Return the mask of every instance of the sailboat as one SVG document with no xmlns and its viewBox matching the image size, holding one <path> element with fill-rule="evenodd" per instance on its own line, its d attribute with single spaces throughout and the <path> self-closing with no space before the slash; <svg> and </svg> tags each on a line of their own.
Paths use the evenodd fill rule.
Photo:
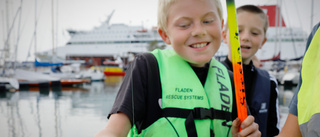
<svg viewBox="0 0 320 137">
<path fill-rule="evenodd" d="M 0 86 L 2 91 L 3 89 L 5 93 L 7 90 L 11 91 L 15 91 L 19 89 L 19 85 L 17 79 L 13 78 L 12 76 L 14 72 L 17 53 L 17 48 L 20 36 L 21 10 L 22 5 L 20 2 L 20 6 L 17 10 L 12 22 L 9 28 L 9 23 L 8 12 L 6 12 L 7 16 L 7 25 L 8 27 L 7 29 L 8 33 L 4 35 L 6 36 L 3 48 L 4 49 L 0 49 L 0 63 L 1 69 L 0 76 Z M 12 33 L 14 29 L 14 27 L 17 22 L 19 23 L 18 26 L 17 30 L 18 32 L 17 39 L 15 44 L 11 44 L 10 42 L 12 39 Z M 9 8 L 8 3 L 6 3 L 6 8 Z M 19 21 L 15 21 L 17 20 L 19 16 Z M 12 64 L 9 67 L 8 64 Z"/>
<path fill-rule="evenodd" d="M 79 74 L 71 73 L 53 73 L 47 74 L 43 71 L 36 70 L 40 68 L 43 69 L 45 68 L 50 70 L 51 72 L 51 67 L 65 65 L 66 62 L 53 62 L 57 59 L 52 56 L 49 61 L 38 61 L 36 57 L 34 64 L 35 71 L 23 69 L 15 69 L 14 73 L 12 77 L 18 80 L 20 86 L 27 87 L 41 86 L 41 84 L 45 84 L 48 89 L 50 85 L 51 86 L 68 86 L 76 84 L 87 83 L 92 81 L 89 78 L 83 79 L 79 76 L 76 76 Z M 38 22 L 38 18 L 39 17 L 35 16 L 35 27 L 34 31 L 35 31 L 33 38 L 34 42 L 35 52 L 36 53 L 37 46 L 37 42 L 36 40 L 37 36 L 36 31 Z M 54 32 L 52 33 L 53 37 L 53 48 L 54 46 Z M 76 61 L 77 63 L 81 63 L 85 61 Z M 37 11 L 35 9 L 35 15 L 37 15 Z M 53 5 L 52 3 L 52 7 L 53 9 Z M 51 24 L 54 24 L 54 20 L 53 23 Z M 54 29 L 51 30 L 54 31 Z"/>
</svg>

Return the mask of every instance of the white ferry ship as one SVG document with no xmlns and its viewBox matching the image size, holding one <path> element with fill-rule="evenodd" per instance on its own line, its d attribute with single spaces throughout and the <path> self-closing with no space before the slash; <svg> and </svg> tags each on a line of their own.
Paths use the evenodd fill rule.
<svg viewBox="0 0 320 137">
<path fill-rule="evenodd" d="M 106 20 L 98 27 L 90 31 L 79 31 L 69 30 L 71 38 L 65 46 L 56 48 L 56 55 L 69 60 L 85 60 L 87 64 L 98 65 L 102 65 L 105 60 L 114 59 L 119 56 L 123 59 L 124 63 L 128 63 L 129 54 L 127 53 L 133 52 L 137 53 L 150 51 L 146 48 L 152 43 L 156 43 L 157 46 L 166 45 L 167 49 L 171 47 L 164 43 L 158 33 L 156 27 L 149 29 L 147 29 L 142 26 L 131 26 L 123 24 L 108 24 L 111 18 L 113 13 L 111 13 Z M 269 27 L 267 33 L 267 41 L 263 47 L 257 52 L 257 56 L 261 61 L 272 60 L 288 60 L 298 58 L 304 55 L 307 34 L 299 28 L 287 28 L 285 22 L 280 15 L 277 15 L 277 5 L 269 5 L 267 6 L 260 6 L 267 14 L 269 18 Z M 222 42 L 222 44 L 216 56 L 226 56 L 228 52 L 228 48 L 226 44 Z M 52 56 L 52 50 L 36 54 L 40 57 Z"/>
<path fill-rule="evenodd" d="M 100 66 L 104 64 L 102 63 L 107 60 L 113 60 L 120 56 L 126 65 L 128 61 L 129 57 L 129 53 L 137 53 L 150 51 L 147 48 L 152 44 L 159 46 L 165 46 L 165 45 L 157 31 L 156 27 L 150 28 L 152 29 L 147 29 L 142 26 L 131 26 L 123 24 L 108 24 L 112 16 L 113 11 L 104 22 L 99 26 L 90 31 L 82 31 L 68 30 L 69 34 L 71 35 L 71 39 L 67 42 L 66 46 L 55 48 L 56 56 L 69 60 L 84 60 L 87 64 Z M 41 59 L 52 56 L 52 51 L 46 51 L 37 54 L 37 57 Z"/>
</svg>

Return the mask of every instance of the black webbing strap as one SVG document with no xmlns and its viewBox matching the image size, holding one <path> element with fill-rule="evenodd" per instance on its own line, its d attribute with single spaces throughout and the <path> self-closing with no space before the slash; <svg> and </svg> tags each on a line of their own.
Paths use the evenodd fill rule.
<svg viewBox="0 0 320 137">
<path fill-rule="evenodd" d="M 189 113 L 189 114 L 185 122 L 185 125 L 188 137 L 197 137 L 197 133 L 194 120 L 194 115 L 193 113 Z"/>
<path fill-rule="evenodd" d="M 174 117 L 183 118 L 187 118 L 192 111 L 193 117 L 195 119 L 223 119 L 221 120 L 231 121 L 231 112 L 222 111 L 220 110 L 216 110 L 212 108 L 211 109 L 201 108 L 188 109 L 170 108 L 166 108 L 162 110 L 162 116 L 165 117 Z"/>
<path fill-rule="evenodd" d="M 228 121 L 231 121 L 232 117 L 232 113 L 230 112 L 223 111 L 219 110 L 216 110 L 212 108 L 208 109 L 204 108 L 200 108 L 188 109 L 170 108 L 166 108 L 162 110 L 162 113 L 163 117 L 171 117 L 186 118 L 185 125 L 187 131 L 188 137 L 197 137 L 197 133 L 196 131 L 194 119 L 220 119 Z"/>
</svg>

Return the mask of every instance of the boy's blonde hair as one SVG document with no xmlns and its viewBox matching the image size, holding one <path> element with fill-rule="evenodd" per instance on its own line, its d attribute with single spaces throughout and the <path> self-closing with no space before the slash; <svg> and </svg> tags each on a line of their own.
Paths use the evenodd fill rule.
<svg viewBox="0 0 320 137">
<path fill-rule="evenodd" d="M 269 24 L 268 17 L 264 11 L 260 8 L 254 5 L 244 5 L 237 8 L 237 14 L 238 14 L 245 11 L 248 12 L 253 13 L 259 15 L 264 22 L 264 34 L 266 34 Z M 225 26 L 225 30 L 229 29 L 228 28 L 228 21 Z"/>
<path fill-rule="evenodd" d="M 177 1 L 179 0 L 159 0 L 158 3 L 158 25 L 159 29 L 164 30 L 162 31 L 167 32 L 167 20 L 169 9 L 171 6 L 172 5 Z M 214 1 L 218 11 L 219 16 L 222 21 L 223 18 L 223 14 L 222 7 L 220 1 L 221 0 L 211 0 Z"/>
</svg>

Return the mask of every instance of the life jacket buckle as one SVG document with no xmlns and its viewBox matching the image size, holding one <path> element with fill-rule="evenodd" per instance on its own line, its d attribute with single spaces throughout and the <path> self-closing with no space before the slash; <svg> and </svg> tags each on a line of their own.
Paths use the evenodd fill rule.
<svg viewBox="0 0 320 137">
<path fill-rule="evenodd" d="M 213 109 L 199 108 L 194 108 L 193 111 L 194 119 L 213 119 L 214 115 L 213 117 L 214 113 L 213 115 Z"/>
</svg>

